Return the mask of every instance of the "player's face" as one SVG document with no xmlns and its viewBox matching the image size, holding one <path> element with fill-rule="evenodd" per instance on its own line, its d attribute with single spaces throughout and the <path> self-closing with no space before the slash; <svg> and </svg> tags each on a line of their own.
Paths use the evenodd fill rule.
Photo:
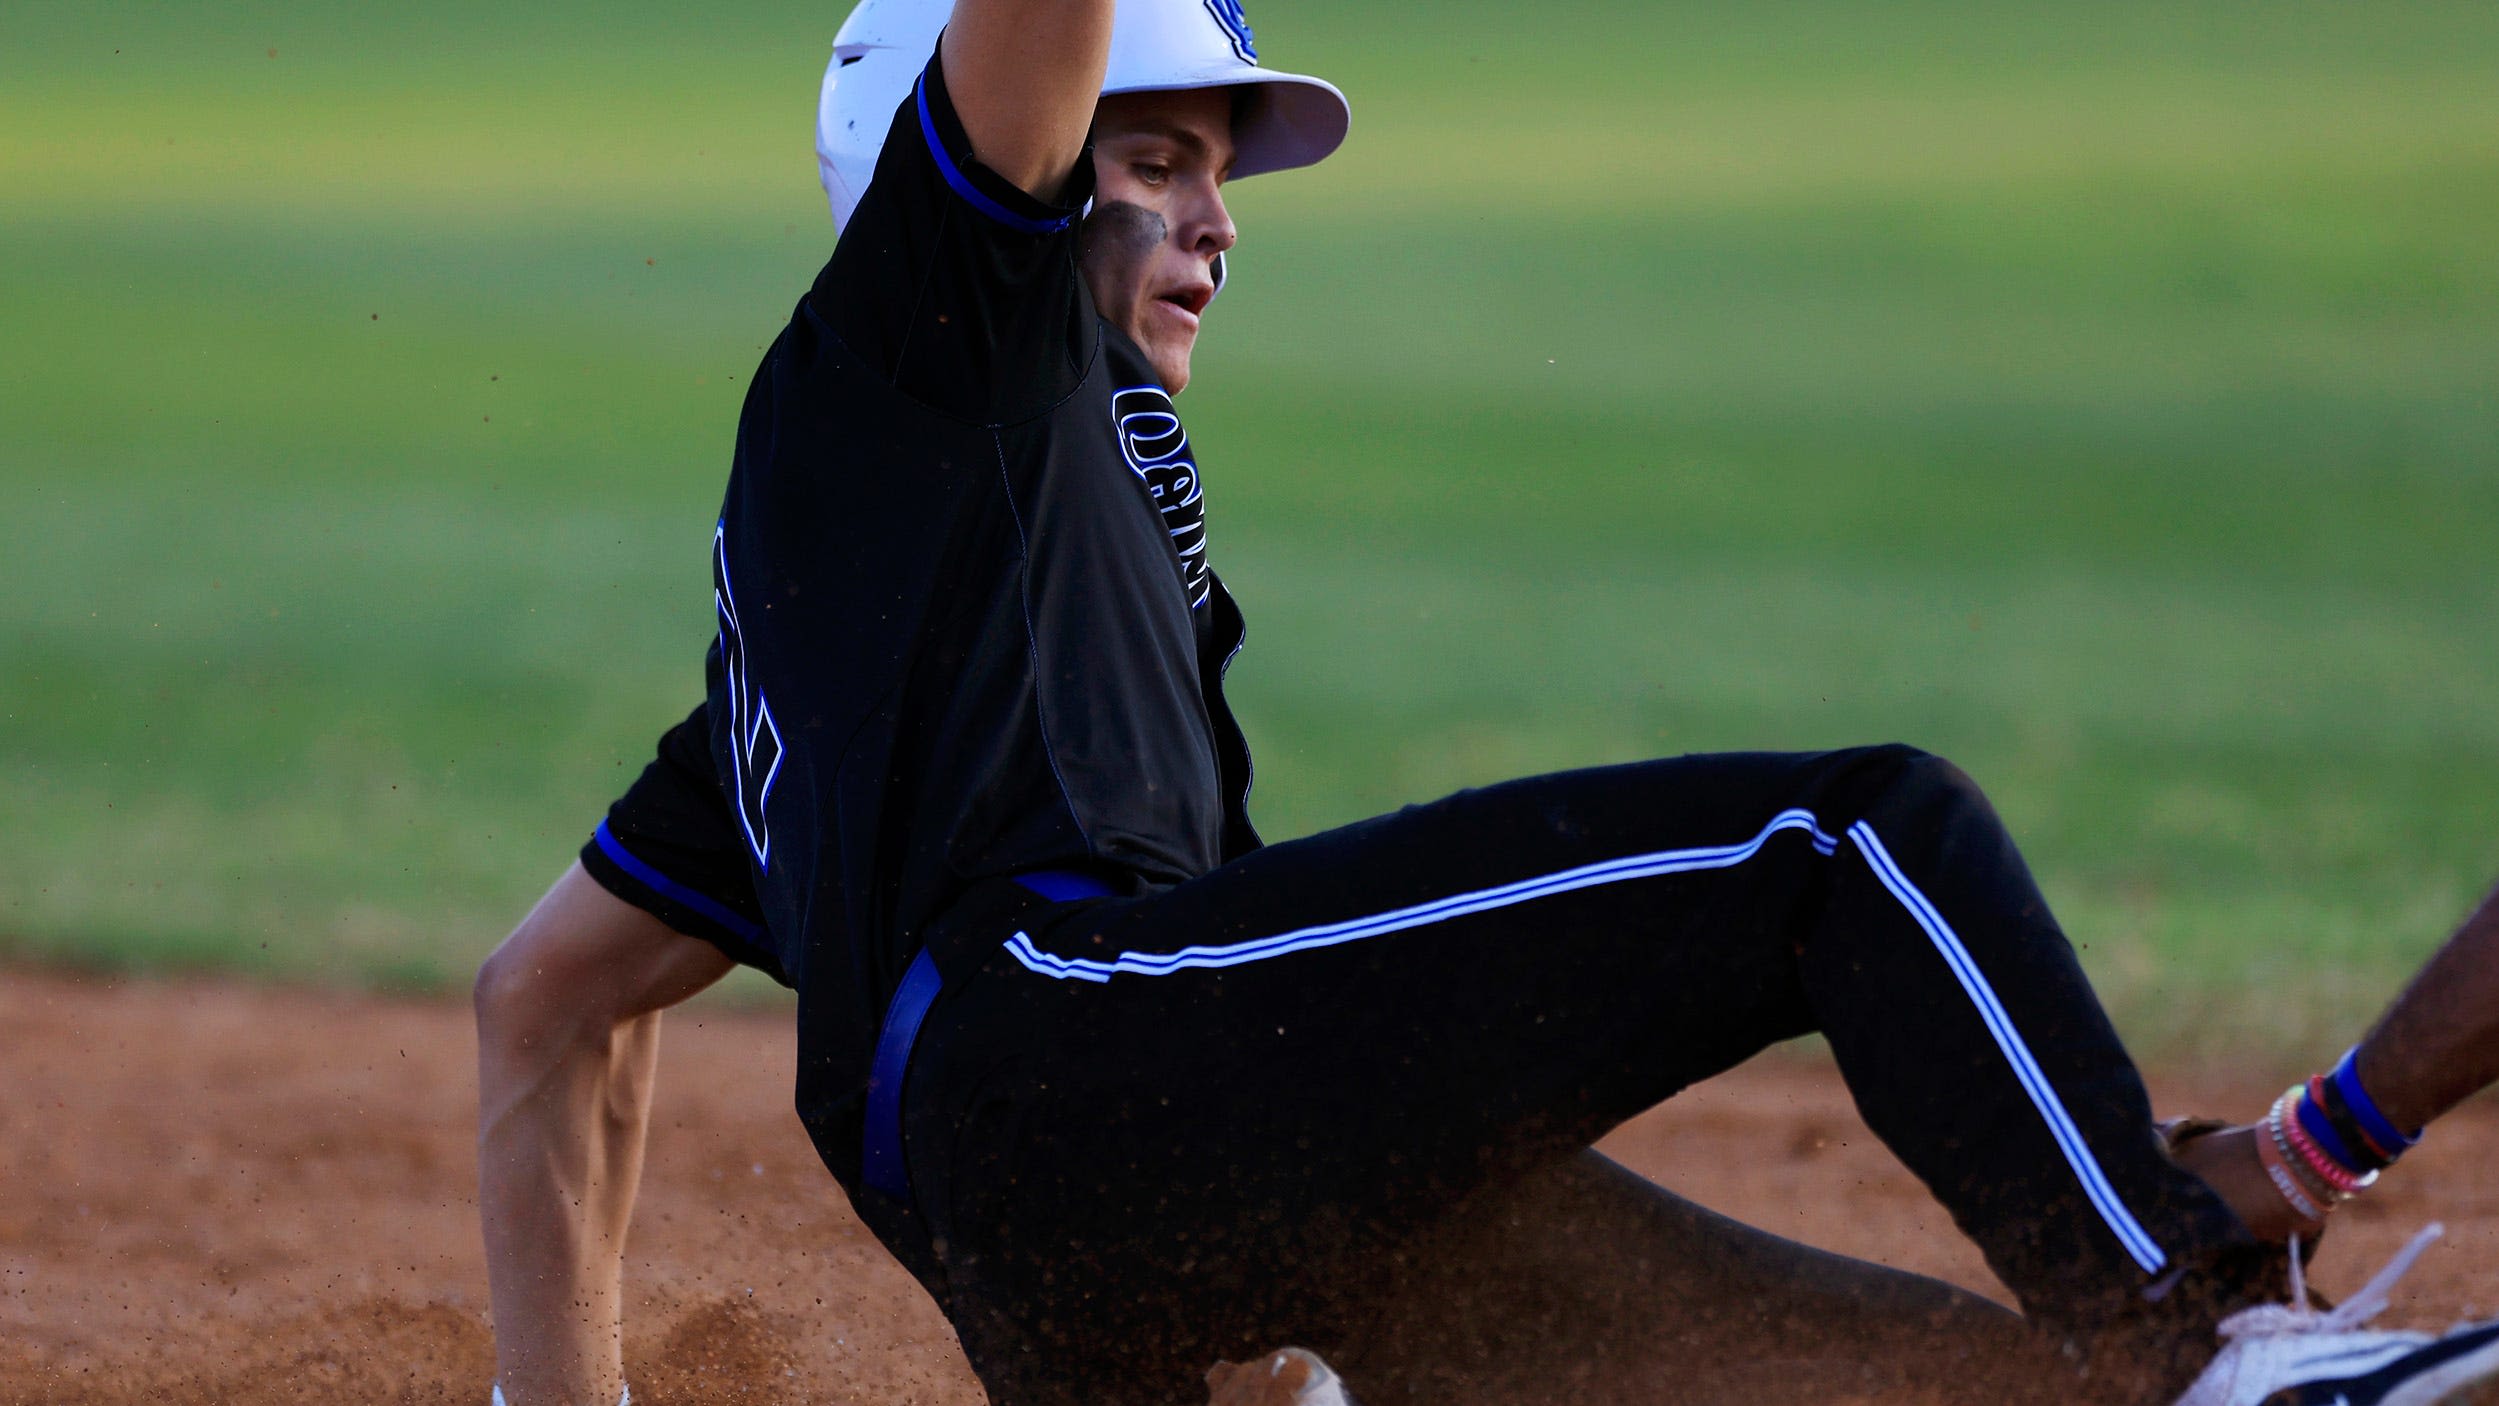
<svg viewBox="0 0 2499 1406">
<path fill-rule="evenodd" d="M 1139 343 L 1167 390 L 1176 394 L 1186 385 L 1201 315 L 1215 291 L 1214 260 L 1238 239 L 1220 192 L 1233 160 L 1230 90 L 1219 89 L 1112 95 L 1102 98 L 1095 113 L 1094 146 L 1097 179 L 1094 211 L 1085 224 L 1084 267 L 1099 312 Z"/>
</svg>

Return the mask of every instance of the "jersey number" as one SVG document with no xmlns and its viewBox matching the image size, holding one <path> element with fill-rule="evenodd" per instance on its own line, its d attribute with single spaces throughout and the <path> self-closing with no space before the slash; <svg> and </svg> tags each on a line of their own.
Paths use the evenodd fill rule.
<svg viewBox="0 0 2499 1406">
<path fill-rule="evenodd" d="M 716 527 L 713 560 L 720 649 L 730 713 L 733 790 L 744 834 L 758 869 L 768 868 L 770 841 L 765 806 L 783 760 L 783 748 L 767 701 L 748 676 L 748 659 L 731 588 L 723 528 Z"/>
</svg>

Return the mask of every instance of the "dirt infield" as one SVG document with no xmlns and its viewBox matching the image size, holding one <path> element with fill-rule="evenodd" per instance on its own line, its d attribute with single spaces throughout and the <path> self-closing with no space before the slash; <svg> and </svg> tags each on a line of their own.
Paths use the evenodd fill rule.
<svg viewBox="0 0 2499 1406">
<path fill-rule="evenodd" d="M 0 972 L 0 1402 L 484 1402 L 492 1368 L 474 1203 L 472 1038 L 465 1007 L 215 985 L 132 983 Z M 854 1221 L 789 1112 L 792 1042 L 786 1016 L 690 1012 L 670 1017 L 652 1150 L 629 1261 L 629 1366 L 638 1402 L 976 1403 L 982 1399 L 936 1310 Z M 1606 1145 L 1615 1156 L 1704 1204 L 1794 1237 L 2000 1293 L 1930 1199 L 1863 1130 L 1828 1065 L 1806 1058 L 1761 1060 L 1631 1124 Z M 2438 1327 L 2468 1309 L 2499 1313 L 2499 1107 L 2485 1100 L 2445 1123 L 2382 1192 L 2352 1209 L 2322 1257 L 2318 1278 L 2329 1292 L 2347 1291 L 2432 1213 L 2452 1232 L 2401 1289 L 2390 1321 Z M 2261 1077 L 2154 1082 L 2163 1109 L 2251 1110 L 2292 1070 Z"/>
</svg>

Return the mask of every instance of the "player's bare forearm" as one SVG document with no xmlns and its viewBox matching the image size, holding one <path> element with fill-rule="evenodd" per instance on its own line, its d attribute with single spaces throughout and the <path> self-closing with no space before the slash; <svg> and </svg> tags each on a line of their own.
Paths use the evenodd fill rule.
<svg viewBox="0 0 2499 1406">
<path fill-rule="evenodd" d="M 948 91 L 977 158 L 992 171 L 1038 199 L 1058 200 L 1084 148 L 1108 62 L 1114 0 L 958 0 L 940 44 Z"/>
<path fill-rule="evenodd" d="M 2423 1126 L 2499 1078 L 2499 892 L 2492 893 L 2411 982 L 2362 1040 L 2357 1058 L 2361 1081 L 2390 1120 L 2406 1130 Z"/>
<path fill-rule="evenodd" d="M 610 1403 L 621 1395 L 622 1246 L 639 1176 L 660 1016 L 655 1012 L 615 1026 L 604 1042 L 561 1041 L 537 1058 L 505 1059 L 481 1045 L 480 1202 L 497 1336 L 498 1377 L 510 1406 L 552 1402 Z"/>
<path fill-rule="evenodd" d="M 2355 1054 L 2359 1082 L 2379 1111 L 2400 1130 L 2418 1129 L 2499 1079 L 2499 893 L 2493 893 L 2428 962 L 2364 1037 Z M 2313 1236 L 2323 1231 L 2321 1215 L 2333 1202 L 2312 1187 L 2304 1210 L 2278 1188 L 2297 1173 L 2280 1167 L 2268 1173 L 2260 1143 L 2271 1134 L 2264 1118 L 2252 1123 L 2193 1140 L 2176 1149 L 2177 1159 L 2212 1185 L 2258 1237 L 2279 1242 L 2295 1232 Z"/>
<path fill-rule="evenodd" d="M 612 1403 L 621 1392 L 622 1249 L 641 1171 L 662 1010 L 725 975 L 729 960 L 708 943 L 672 932 L 661 921 L 615 897 L 574 864 L 480 971 L 476 993 L 479 1039 L 479 1202 L 495 1322 L 499 1380 L 510 1406 L 550 1402 Z"/>
</svg>

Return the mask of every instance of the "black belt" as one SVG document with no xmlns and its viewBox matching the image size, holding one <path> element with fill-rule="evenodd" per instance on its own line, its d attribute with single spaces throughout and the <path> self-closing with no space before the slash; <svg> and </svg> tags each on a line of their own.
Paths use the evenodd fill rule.
<svg viewBox="0 0 2499 1406">
<path fill-rule="evenodd" d="M 864 1125 L 862 1173 L 867 1185 L 906 1207 L 913 1202 L 902 1147 L 902 1088 L 918 1032 L 943 982 L 932 954 L 923 946 L 911 963 L 889 1002 L 872 1061 Z M 1016 883 L 1052 902 L 1111 896 L 1114 891 L 1098 877 L 1074 871 L 1045 870 L 1017 876 Z"/>
</svg>

